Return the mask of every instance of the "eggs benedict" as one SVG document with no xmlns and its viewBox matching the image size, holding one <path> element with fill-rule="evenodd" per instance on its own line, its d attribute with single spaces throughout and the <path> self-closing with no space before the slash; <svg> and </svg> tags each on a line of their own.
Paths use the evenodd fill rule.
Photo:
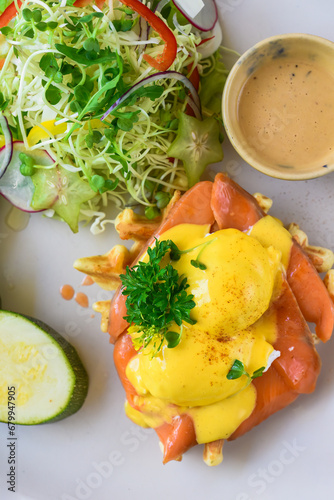
<svg viewBox="0 0 334 500">
<path fill-rule="evenodd" d="M 214 182 L 198 183 L 177 201 L 144 247 L 140 249 L 131 266 L 125 264 L 120 277 L 121 283 L 102 322 L 114 345 L 114 362 L 126 393 L 125 412 L 131 420 L 141 426 L 154 428 L 160 439 L 165 462 L 179 460 L 188 449 L 197 444 L 204 444 L 204 459 L 210 465 L 217 465 L 222 459 L 222 444 L 225 439 L 235 439 L 296 399 L 299 394 L 313 392 L 320 370 L 320 362 L 307 321 L 315 322 L 317 336 L 325 342 L 331 337 L 334 321 L 334 307 L 328 291 L 308 257 L 279 220 L 266 214 L 253 196 L 222 174 L 218 174 Z M 76 262 L 76 267 L 87 273 L 87 266 Z"/>
</svg>

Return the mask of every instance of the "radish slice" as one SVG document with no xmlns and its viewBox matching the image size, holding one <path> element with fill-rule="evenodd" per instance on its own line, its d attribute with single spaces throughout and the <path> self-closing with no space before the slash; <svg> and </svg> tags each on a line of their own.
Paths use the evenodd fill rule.
<svg viewBox="0 0 334 500">
<path fill-rule="evenodd" d="M 203 9 L 205 4 L 204 4 L 203 0 L 182 0 L 182 11 L 180 7 L 181 2 L 175 1 L 173 0 L 173 2 L 178 9 L 188 17 L 192 19 L 196 17 L 202 10 Z"/>
<path fill-rule="evenodd" d="M 187 20 L 196 28 L 201 31 L 211 31 L 217 23 L 218 17 L 218 10 L 216 4 L 214 0 L 184 0 L 180 1 L 176 0 L 171 0 L 174 4 Z"/>
<path fill-rule="evenodd" d="M 20 153 L 26 153 L 34 159 L 36 165 L 51 166 L 54 162 L 47 152 L 41 150 L 27 151 L 23 142 L 13 142 L 13 151 L 11 160 L 4 174 L 0 180 L 0 194 L 5 198 L 13 205 L 23 211 L 28 212 L 38 212 L 30 207 L 35 187 L 30 177 L 23 176 L 20 171 L 21 161 L 19 157 Z"/>
<path fill-rule="evenodd" d="M 222 42 L 223 36 L 221 27 L 219 22 L 217 22 L 212 32 L 212 37 L 210 37 L 206 40 L 203 40 L 199 46 L 198 47 L 198 52 L 201 53 L 203 58 L 207 58 L 209 57 L 217 51 L 220 46 Z"/>
<path fill-rule="evenodd" d="M 0 150 L 0 178 L 3 176 L 12 158 L 13 150 L 13 140 L 11 132 L 7 120 L 4 116 L 0 115 L 0 123 L 3 133 L 5 140 L 5 145 Z"/>
<path fill-rule="evenodd" d="M 112 105 L 102 117 L 101 120 L 102 121 L 110 114 L 115 110 L 129 97 L 137 90 L 141 87 L 148 84 L 152 83 L 155 81 L 164 79 L 168 78 L 177 80 L 183 83 L 187 87 L 191 94 L 193 103 L 192 108 L 193 108 L 197 118 L 201 120 L 202 119 L 201 112 L 201 105 L 199 96 L 197 91 L 193 85 L 187 77 L 180 73 L 175 71 L 165 71 L 156 73 L 142 80 L 136 84 L 132 87 L 126 92 Z"/>
</svg>

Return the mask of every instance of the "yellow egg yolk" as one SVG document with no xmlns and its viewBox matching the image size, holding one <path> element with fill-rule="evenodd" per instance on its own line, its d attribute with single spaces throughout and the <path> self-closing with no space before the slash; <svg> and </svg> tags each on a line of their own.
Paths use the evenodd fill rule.
<svg viewBox="0 0 334 500">
<path fill-rule="evenodd" d="M 162 234 L 161 239 L 171 239 L 181 251 L 193 248 L 176 261 L 171 261 L 167 255 L 161 265 L 170 262 L 180 275 L 186 276 L 189 286 L 187 292 L 194 295 L 195 306 L 190 315 L 197 322 L 193 325 L 183 323 L 181 341 L 177 347 L 171 349 L 164 345 L 158 355 L 153 357 L 141 350 L 128 364 L 126 374 L 138 395 L 134 400 L 139 412 L 127 405 L 126 410 L 129 417 L 141 426 L 159 427 L 163 422 L 171 422 L 173 417 L 185 413 L 192 416 L 198 443 L 203 443 L 229 437 L 252 412 L 256 402 L 256 391 L 249 378 L 257 369 L 267 366 L 276 336 L 276 322 L 275 311 L 270 307 L 281 270 L 282 249 L 271 245 L 263 244 L 256 238 L 234 229 L 221 230 L 208 235 L 209 227 L 182 223 Z M 248 374 L 234 380 L 228 380 L 227 375 L 236 359 L 242 362 Z M 195 268 L 190 261 L 197 259 L 205 265 L 205 269 Z M 276 235 L 275 219 L 266 230 Z M 172 324 L 171 331 L 181 331 L 177 324 Z M 129 332 L 135 336 L 135 326 Z M 142 260 L 148 260 L 147 254 Z"/>
</svg>

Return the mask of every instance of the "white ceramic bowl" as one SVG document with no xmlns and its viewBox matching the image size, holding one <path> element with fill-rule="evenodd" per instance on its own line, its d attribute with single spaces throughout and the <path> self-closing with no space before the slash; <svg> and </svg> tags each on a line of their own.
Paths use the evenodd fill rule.
<svg viewBox="0 0 334 500">
<path fill-rule="evenodd" d="M 245 128 L 240 120 L 241 113 L 239 109 L 242 94 L 247 82 L 266 66 L 273 65 L 273 61 L 281 61 L 284 65 L 288 59 L 298 61 L 300 65 L 313 63 L 326 72 L 329 79 L 333 78 L 333 90 L 327 93 L 334 103 L 334 43 L 318 36 L 294 33 L 271 37 L 264 40 L 255 45 L 242 55 L 233 67 L 228 77 L 223 94 L 223 119 L 226 132 L 234 148 L 246 162 L 261 172 L 276 178 L 292 180 L 303 180 L 322 176 L 334 170 L 334 107 L 326 106 L 324 110 L 328 115 L 333 117 L 332 126 L 333 148 L 329 147 L 320 154 L 314 150 L 320 143 L 323 135 L 315 136 L 322 132 L 316 129 L 312 116 L 309 123 L 301 117 L 305 109 L 295 109 L 296 117 L 301 122 L 300 129 L 304 127 L 314 135 L 316 145 L 307 152 L 308 161 L 300 165 L 294 165 L 292 161 L 283 161 L 264 153 L 272 150 L 272 155 L 274 150 L 270 141 L 278 138 L 277 134 L 281 133 L 285 126 L 283 105 L 280 110 L 276 102 L 274 112 L 281 117 L 280 127 L 276 126 L 276 130 L 270 131 L 271 137 L 264 139 L 264 135 L 257 137 L 257 143 L 255 147 L 254 135 L 251 139 L 245 132 Z M 256 103 L 260 110 L 262 96 L 258 96 Z M 282 148 L 287 140 L 283 133 Z M 253 126 L 254 120 L 248 122 Z"/>
</svg>

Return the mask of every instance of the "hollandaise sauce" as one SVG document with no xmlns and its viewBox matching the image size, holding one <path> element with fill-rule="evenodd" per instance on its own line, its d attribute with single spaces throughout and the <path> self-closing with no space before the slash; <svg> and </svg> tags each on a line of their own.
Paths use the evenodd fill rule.
<svg viewBox="0 0 334 500">
<path fill-rule="evenodd" d="M 181 224 L 165 232 L 160 238 L 173 241 L 181 251 L 191 250 L 182 254 L 179 260 L 170 262 L 180 275 L 186 276 L 196 305 L 191 314 L 196 324 L 173 325 L 172 329 L 181 333 L 181 342 L 174 348 L 162 347 L 158 354 L 151 356 L 148 349 L 141 350 L 129 362 L 126 369 L 126 376 L 137 392 L 134 401 L 135 409 L 127 403 L 125 412 L 137 424 L 156 428 L 182 414 L 188 414 L 193 419 L 197 442 L 202 443 L 228 438 L 253 411 L 256 401 L 256 392 L 250 377 L 255 371 L 267 366 L 274 349 L 273 344 L 276 338 L 276 318 L 274 308 L 270 308 L 276 293 L 282 266 L 282 255 L 285 261 L 292 241 L 284 232 L 284 228 L 274 219 L 268 218 L 265 227 L 254 228 L 254 237 L 235 229 L 226 229 L 209 234 L 210 227 L 190 224 Z M 236 359 L 242 362 L 248 374 L 233 380 L 228 380 L 227 375 Z M 194 267 L 192 262 L 200 260 L 204 264 L 203 268 Z M 266 238 L 269 233 L 280 237 Z M 270 242 L 277 241 L 277 247 Z M 136 335 L 132 328 L 131 335 Z"/>
</svg>

